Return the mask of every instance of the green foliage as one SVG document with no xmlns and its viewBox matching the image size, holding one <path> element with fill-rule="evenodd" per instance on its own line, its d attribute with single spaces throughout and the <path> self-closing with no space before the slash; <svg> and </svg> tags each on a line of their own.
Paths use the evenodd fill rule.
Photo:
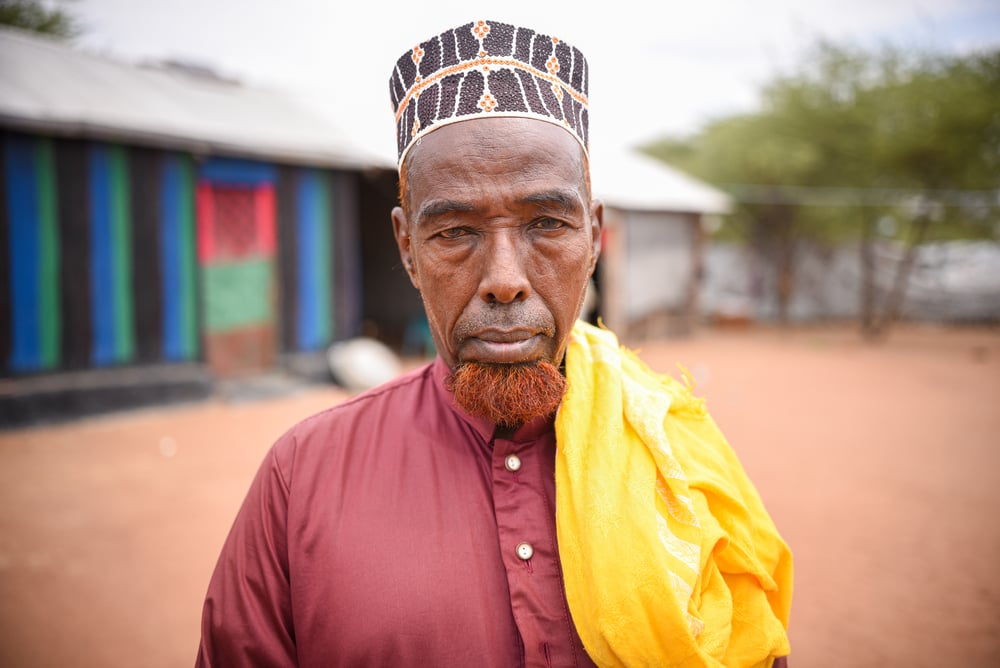
<svg viewBox="0 0 1000 668">
<path fill-rule="evenodd" d="M 80 29 L 75 19 L 61 9 L 50 9 L 37 0 L 0 0 L 0 25 L 10 26 L 29 31 L 66 39 L 74 37 L 79 33 Z"/>
<path fill-rule="evenodd" d="M 855 237 L 871 221 L 888 215 L 903 223 L 926 210 L 934 213 L 928 234 L 934 238 L 994 237 L 1000 182 L 1000 50 L 962 55 L 906 52 L 890 47 L 868 51 L 821 42 L 813 48 L 798 71 L 777 77 L 762 89 L 758 111 L 717 119 L 687 138 L 665 138 L 644 148 L 647 152 L 726 190 L 740 202 L 739 209 L 720 233 L 728 236 L 767 237 L 777 218 L 782 221 L 778 233 L 796 239 L 836 242 Z M 918 211 L 911 204 L 916 193 L 927 206 Z M 905 224 L 896 225 L 897 234 L 905 234 Z"/>
</svg>

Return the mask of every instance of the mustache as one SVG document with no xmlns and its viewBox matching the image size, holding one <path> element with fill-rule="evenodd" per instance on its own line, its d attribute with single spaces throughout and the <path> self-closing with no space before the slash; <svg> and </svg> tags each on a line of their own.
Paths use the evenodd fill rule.
<svg viewBox="0 0 1000 668">
<path fill-rule="evenodd" d="M 453 336 L 457 342 L 461 342 L 486 330 L 497 330 L 506 331 L 523 329 L 530 330 L 552 338 L 555 334 L 555 323 L 550 313 L 543 308 L 532 307 L 521 304 L 503 304 L 501 305 L 491 305 L 467 315 L 463 314 L 456 323 L 453 329 Z"/>
</svg>

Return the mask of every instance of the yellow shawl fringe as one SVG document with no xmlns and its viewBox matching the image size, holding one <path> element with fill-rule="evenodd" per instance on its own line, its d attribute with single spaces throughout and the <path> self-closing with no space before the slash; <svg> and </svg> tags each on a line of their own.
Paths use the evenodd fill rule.
<svg viewBox="0 0 1000 668">
<path fill-rule="evenodd" d="M 566 367 L 568 390 L 556 418 L 557 451 L 556 474 L 557 535 L 568 603 L 574 623 L 591 658 L 601 667 L 767 667 L 790 651 L 787 633 L 792 591 L 792 556 L 735 454 L 705 408 L 703 400 L 692 396 L 691 385 L 652 371 L 609 330 L 580 322 L 574 327 L 567 350 Z"/>
</svg>

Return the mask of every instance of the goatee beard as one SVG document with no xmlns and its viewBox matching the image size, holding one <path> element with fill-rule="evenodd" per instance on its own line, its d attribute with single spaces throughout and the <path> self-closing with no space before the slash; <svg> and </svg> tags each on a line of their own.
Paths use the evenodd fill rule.
<svg viewBox="0 0 1000 668">
<path fill-rule="evenodd" d="M 555 365 L 545 360 L 521 364 L 494 364 L 474 362 L 462 363 L 456 367 L 446 381 L 446 387 L 453 394 L 458 405 L 470 414 L 482 417 L 501 427 L 516 427 L 538 417 L 548 417 L 556 411 L 565 393 L 566 380 Z"/>
</svg>

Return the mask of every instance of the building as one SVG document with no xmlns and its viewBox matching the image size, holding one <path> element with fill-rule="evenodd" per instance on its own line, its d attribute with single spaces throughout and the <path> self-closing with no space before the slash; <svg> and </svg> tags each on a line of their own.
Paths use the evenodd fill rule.
<svg viewBox="0 0 1000 668">
<path fill-rule="evenodd" d="M 76 50 L 61 42 L 2 28 L 0 50 L 0 426 L 208 393 L 214 381 L 268 370 L 313 368 L 330 342 L 357 335 L 361 330 L 363 293 L 360 234 L 366 224 L 389 228 L 388 212 L 394 202 L 395 166 L 353 144 L 344 133 L 277 92 L 249 87 L 196 67 L 175 64 L 135 65 Z"/>
<path fill-rule="evenodd" d="M 699 318 L 699 295 L 703 271 L 707 233 L 721 216 L 730 212 L 732 203 L 728 195 L 655 159 L 633 150 L 596 145 L 591 152 L 592 176 L 595 195 L 605 204 L 603 249 L 596 277 L 600 317 L 625 341 L 689 332 Z"/>
</svg>

